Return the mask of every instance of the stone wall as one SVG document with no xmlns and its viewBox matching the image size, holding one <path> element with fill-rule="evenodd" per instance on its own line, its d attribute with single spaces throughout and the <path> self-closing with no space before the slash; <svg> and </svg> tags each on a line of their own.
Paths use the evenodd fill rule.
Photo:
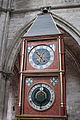
<svg viewBox="0 0 80 120">
<path fill-rule="evenodd" d="M 8 78 L 7 74 L 11 74 L 13 71 L 14 66 L 16 58 L 20 48 L 21 39 L 20 39 L 23 35 L 28 29 L 33 22 L 37 15 L 37 14 L 41 12 L 40 9 L 40 7 L 48 5 L 48 6 L 52 6 L 51 11 L 53 14 L 54 19 L 55 17 L 55 21 L 60 28 L 63 32 L 65 37 L 66 38 L 66 32 L 68 35 L 69 33 L 69 37 L 70 38 L 66 39 L 65 45 L 65 48 L 69 49 L 71 54 L 70 56 L 68 55 L 66 56 L 67 60 L 66 59 L 67 77 L 67 106 L 69 118 L 69 120 L 75 119 L 73 120 L 79 120 L 80 116 L 79 105 L 80 107 L 80 100 L 79 95 L 80 97 L 80 90 L 79 92 L 80 87 L 79 85 L 80 83 L 79 78 L 80 78 L 79 74 L 80 74 L 78 70 L 80 65 L 80 40 L 80 9 L 79 4 L 80 6 L 80 0 L 34 0 L 0 0 L 0 46 L 0 96 L 1 94 L 0 101 L 0 120 L 6 120 L 6 118 L 9 120 L 14 120 L 15 112 L 13 109 L 13 104 L 15 105 L 16 98 L 13 92 L 14 90 L 13 91 L 14 84 L 12 83 L 9 89 L 9 85 L 11 82 L 11 80 L 5 77 L 4 76 L 5 73 Z M 71 42 L 71 36 L 74 42 Z M 74 61 L 73 64 L 72 63 L 71 65 L 72 61 Z M 9 108 L 9 103 L 11 104 Z M 15 81 L 15 79 L 12 80 Z M 76 62 L 76 66 L 75 64 Z M 10 117 L 9 115 L 10 113 Z"/>
<path fill-rule="evenodd" d="M 74 60 L 71 58 L 70 53 L 69 55 L 67 51 L 66 53 L 66 86 L 67 94 L 66 92 L 67 97 L 66 95 L 67 99 L 67 108 L 68 120 L 79 120 L 80 118 L 80 109 L 79 111 L 80 103 L 80 75 L 78 71 L 76 70 L 78 69 L 76 65 Z"/>
<path fill-rule="evenodd" d="M 41 1 L 37 0 L 32 0 L 34 1 L 30 0 L 29 1 L 27 0 L 22 1 L 24 0 L 15 0 L 14 3 L 14 8 L 17 9 L 31 8 L 37 8 L 47 5 L 45 6 L 50 6 L 61 5 L 65 5 L 70 4 L 68 5 L 72 4 L 70 5 L 75 4 L 79 4 L 80 2 L 79 0 L 52 0 L 54 1 L 48 0 L 39 0 Z"/>
</svg>

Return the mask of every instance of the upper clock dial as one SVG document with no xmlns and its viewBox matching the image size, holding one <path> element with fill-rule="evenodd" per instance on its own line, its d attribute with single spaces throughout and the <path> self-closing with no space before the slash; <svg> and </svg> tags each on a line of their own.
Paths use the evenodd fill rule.
<svg viewBox="0 0 80 120">
<path fill-rule="evenodd" d="M 52 49 L 53 48 L 48 47 L 50 46 L 44 45 L 40 45 L 35 47 L 30 51 L 29 58 L 29 62 L 33 68 L 40 69 L 44 69 L 48 67 L 53 63 L 54 57 L 54 53 Z"/>
</svg>

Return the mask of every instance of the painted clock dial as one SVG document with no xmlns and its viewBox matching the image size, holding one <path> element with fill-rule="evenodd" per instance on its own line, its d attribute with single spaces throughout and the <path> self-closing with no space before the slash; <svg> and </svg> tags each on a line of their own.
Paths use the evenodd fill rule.
<svg viewBox="0 0 80 120">
<path fill-rule="evenodd" d="M 41 111 L 43 111 L 51 107 L 54 102 L 55 98 L 55 94 L 53 89 L 48 85 L 44 83 L 39 83 L 35 85 L 31 88 L 31 89 L 29 93 L 28 101 L 29 101 L 30 106 L 36 110 Z"/>
<path fill-rule="evenodd" d="M 30 51 L 29 58 L 29 62 L 32 67 L 38 69 L 44 69 L 48 67 L 53 63 L 54 57 L 54 53 L 51 47 L 50 47 L 46 45 L 39 45 L 35 47 Z"/>
</svg>

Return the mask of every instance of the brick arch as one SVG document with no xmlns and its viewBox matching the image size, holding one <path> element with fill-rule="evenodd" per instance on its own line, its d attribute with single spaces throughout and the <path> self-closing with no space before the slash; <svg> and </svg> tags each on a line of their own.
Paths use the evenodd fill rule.
<svg viewBox="0 0 80 120">
<path fill-rule="evenodd" d="M 15 37 L 16 41 L 15 44 L 13 44 L 10 50 L 6 59 L 4 70 L 7 72 L 11 72 L 15 62 L 16 57 L 19 51 L 21 42 L 21 36 L 23 36 L 23 34 L 27 31 L 25 30 L 29 30 L 28 29 L 33 22 L 34 20 L 33 18 L 30 22 L 29 20 L 29 23 L 20 29 L 17 33 Z M 78 47 L 80 43 L 79 41 L 80 37 L 79 39 L 80 34 L 78 30 L 76 29 L 78 28 L 76 28 L 66 21 L 58 16 L 54 14 L 53 13 L 53 17 L 55 20 L 57 25 L 70 35 L 75 41 L 77 44 Z"/>
</svg>

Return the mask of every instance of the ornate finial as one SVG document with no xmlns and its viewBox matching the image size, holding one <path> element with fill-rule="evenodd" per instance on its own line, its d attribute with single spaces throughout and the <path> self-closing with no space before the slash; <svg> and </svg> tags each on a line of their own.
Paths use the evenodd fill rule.
<svg viewBox="0 0 80 120">
<path fill-rule="evenodd" d="M 45 7 L 41 7 L 41 11 L 44 13 L 48 13 L 51 7 L 52 6 L 43 6 Z"/>
</svg>

